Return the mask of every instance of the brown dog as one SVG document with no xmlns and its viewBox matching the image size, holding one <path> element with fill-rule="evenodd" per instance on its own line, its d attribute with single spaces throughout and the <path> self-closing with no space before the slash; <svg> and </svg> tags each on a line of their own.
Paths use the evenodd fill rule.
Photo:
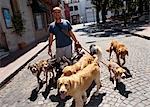
<svg viewBox="0 0 150 107">
<path fill-rule="evenodd" d="M 109 60 L 110 60 L 112 52 L 113 50 L 115 52 L 117 59 L 118 64 L 121 66 L 123 66 L 125 63 L 126 62 L 125 58 L 126 54 L 128 57 L 128 51 L 125 45 L 121 43 L 116 40 L 112 40 L 112 43 L 111 41 L 110 46 L 106 51 L 110 53 L 109 56 Z M 121 65 L 120 62 L 120 57 L 123 61 L 123 62 Z"/>
<path fill-rule="evenodd" d="M 100 76 L 100 68 L 97 62 L 93 62 L 92 64 L 88 64 L 84 69 L 78 72 L 77 73 L 70 76 L 62 76 L 58 79 L 57 83 L 58 81 L 58 88 L 60 95 L 60 96 L 63 100 L 67 95 L 72 96 L 75 100 L 75 107 L 83 107 L 83 102 L 85 102 L 87 98 L 86 94 L 86 90 L 89 88 L 93 81 L 94 80 L 97 86 L 97 89 L 95 95 L 99 94 L 98 93 L 99 88 L 101 87 Z"/>
<path fill-rule="evenodd" d="M 37 77 L 37 81 L 39 85 L 42 81 L 43 83 L 43 81 L 40 77 L 40 76 L 43 71 L 44 75 L 46 84 L 47 85 L 48 74 L 49 72 L 50 76 L 53 80 L 54 82 L 55 80 L 54 79 L 54 75 L 53 68 L 52 64 L 49 63 L 49 60 L 41 60 L 37 62 L 31 65 L 32 64 L 29 64 L 28 68 L 28 70 L 29 68 L 33 75 L 35 75 Z M 39 86 L 38 85 L 38 90 L 39 90 Z"/>
<path fill-rule="evenodd" d="M 125 70 L 116 63 L 111 59 L 109 62 L 108 67 L 110 74 L 110 79 L 113 79 L 114 85 L 114 89 L 116 89 L 116 85 L 117 85 L 116 83 L 117 79 L 119 83 L 121 81 L 121 77 L 122 78 L 126 76 L 125 74 Z"/>
<path fill-rule="evenodd" d="M 63 71 L 63 75 L 61 76 L 69 76 L 73 74 L 74 74 L 80 70 L 84 69 L 87 65 L 92 63 L 94 61 L 95 57 L 97 58 L 97 62 L 99 62 L 101 60 L 102 56 L 102 49 L 98 46 L 94 44 L 90 45 L 89 51 L 90 49 L 90 54 L 83 54 L 83 55 L 79 60 L 79 61 L 74 64 L 70 66 L 66 66 L 63 70 L 62 73 Z"/>
<path fill-rule="evenodd" d="M 89 64 L 91 64 L 94 59 L 91 55 L 87 54 L 84 54 L 79 60 L 79 61 L 72 65 L 68 66 L 65 67 L 62 72 L 63 72 L 63 75 L 61 76 L 70 76 L 70 75 L 74 74 L 80 70 L 81 70 L 87 66 Z"/>
</svg>

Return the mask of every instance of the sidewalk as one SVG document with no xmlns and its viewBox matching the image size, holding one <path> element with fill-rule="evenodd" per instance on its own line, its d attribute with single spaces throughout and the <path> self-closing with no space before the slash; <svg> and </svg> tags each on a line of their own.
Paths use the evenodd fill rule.
<svg viewBox="0 0 150 107">
<path fill-rule="evenodd" d="M 16 72 L 20 72 L 18 71 L 22 68 L 30 61 L 35 57 L 36 57 L 36 55 L 45 49 L 48 45 L 48 41 L 43 41 L 45 42 L 41 42 L 38 44 L 33 48 L 26 53 L 24 54 L 20 57 L 15 60 L 9 64 L 0 68 L 0 88 L 10 79 L 16 74 L 18 73 Z M 150 26 L 144 26 L 146 27 L 141 27 L 145 29 L 141 31 L 137 31 L 132 34 L 134 34 L 139 36 L 140 37 L 144 37 L 142 36 L 149 38 L 150 41 Z"/>
<path fill-rule="evenodd" d="M 38 44 L 33 48 L 23 55 L 18 58 L 12 62 L 5 66 L 2 66 L 0 69 L 0 89 L 7 81 L 8 83 L 8 80 L 12 78 L 17 72 L 20 72 L 18 71 L 22 68 L 30 61 L 35 57 L 36 57 L 36 55 L 46 48 L 48 44 L 48 41 L 44 42 L 46 41 L 42 42 Z M 6 63 L 9 59 L 8 57 L 6 60 Z"/>
<path fill-rule="evenodd" d="M 145 29 L 141 31 L 136 31 L 134 34 L 138 36 L 143 38 L 148 39 L 150 40 L 150 23 L 148 26 L 140 27 L 140 29 Z"/>
</svg>

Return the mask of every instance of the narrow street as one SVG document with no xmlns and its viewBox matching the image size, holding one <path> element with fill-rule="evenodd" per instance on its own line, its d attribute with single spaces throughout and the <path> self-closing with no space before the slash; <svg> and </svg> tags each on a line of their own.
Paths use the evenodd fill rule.
<svg viewBox="0 0 150 107">
<path fill-rule="evenodd" d="M 101 68 L 101 75 L 102 87 L 99 91 L 99 95 L 97 96 L 93 96 L 93 92 L 97 89 L 95 88 L 94 87 L 91 91 L 87 101 L 85 107 L 150 107 L 150 44 L 149 40 L 148 40 L 130 35 L 121 34 L 117 34 L 113 36 L 105 37 L 100 37 L 94 36 L 93 37 L 94 33 L 90 33 L 90 35 L 86 33 L 81 30 L 78 29 L 82 29 L 83 25 L 75 25 L 74 28 L 75 33 L 76 34 L 78 39 L 84 48 L 88 49 L 90 44 L 95 44 L 101 47 L 103 51 L 103 58 L 108 59 L 109 54 L 105 51 L 107 48 L 109 44 L 112 39 L 116 39 L 120 41 L 125 44 L 128 48 L 129 54 L 130 55 L 126 57 L 126 64 L 124 65 L 127 69 L 132 75 L 132 77 L 123 79 L 121 86 L 120 84 L 120 89 L 116 90 L 113 89 L 113 85 L 111 81 L 109 79 L 109 73 L 107 68 L 101 63 L 100 62 Z M 33 93 L 37 85 L 36 77 L 27 69 L 28 65 L 26 65 L 15 77 L 11 79 L 9 83 L 0 90 L 0 103 L 1 107 L 64 107 L 62 106 L 68 107 L 72 107 L 74 106 L 72 98 L 67 100 L 66 102 L 62 102 L 57 95 L 57 89 L 49 89 L 48 94 L 44 94 L 47 92 L 45 85 L 43 87 L 38 94 Z M 45 50 L 40 53 L 37 57 L 33 59 L 30 63 L 33 63 L 39 60 L 43 59 L 47 59 L 50 57 L 47 53 L 47 47 Z M 54 48 L 53 51 L 55 51 Z"/>
</svg>

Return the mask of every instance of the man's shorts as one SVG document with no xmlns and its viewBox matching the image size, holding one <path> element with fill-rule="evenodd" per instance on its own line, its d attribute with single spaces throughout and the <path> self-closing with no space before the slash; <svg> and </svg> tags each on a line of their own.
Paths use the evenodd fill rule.
<svg viewBox="0 0 150 107">
<path fill-rule="evenodd" d="M 61 48 L 56 48 L 56 56 L 57 62 L 60 62 L 61 59 L 64 55 L 65 57 L 70 59 L 72 56 L 72 44 L 65 47 Z"/>
</svg>

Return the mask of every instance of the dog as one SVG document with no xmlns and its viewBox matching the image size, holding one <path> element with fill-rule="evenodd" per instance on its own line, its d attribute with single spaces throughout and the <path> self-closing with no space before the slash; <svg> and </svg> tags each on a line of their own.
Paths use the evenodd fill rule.
<svg viewBox="0 0 150 107">
<path fill-rule="evenodd" d="M 98 46 L 94 44 L 91 44 L 89 48 L 90 52 L 90 53 L 92 56 L 95 55 L 99 58 L 98 60 L 99 62 L 102 58 L 102 49 Z"/>
<path fill-rule="evenodd" d="M 68 66 L 64 67 L 64 69 L 62 71 L 63 75 L 62 73 L 62 76 L 69 76 L 76 73 L 80 70 L 84 69 L 87 65 L 93 63 L 91 62 L 95 60 L 94 59 L 91 55 L 87 54 L 85 54 L 79 59 L 80 60 L 75 63 L 75 64 Z"/>
<path fill-rule="evenodd" d="M 107 50 L 106 48 L 106 51 L 109 52 L 109 60 L 110 60 L 112 52 L 113 50 L 115 52 L 118 64 L 121 66 L 123 66 L 125 63 L 126 62 L 125 58 L 126 54 L 128 57 L 128 50 L 126 46 L 120 42 L 116 40 L 112 40 L 110 44 L 110 46 Z M 121 58 L 123 61 L 123 62 L 121 65 L 120 60 Z"/>
<path fill-rule="evenodd" d="M 62 72 L 63 72 L 62 76 L 69 76 L 73 74 L 74 74 L 80 70 L 81 70 L 89 64 L 91 64 L 95 57 L 99 58 L 98 59 L 98 63 L 102 58 L 102 49 L 96 45 L 95 44 L 91 44 L 93 45 L 90 45 L 89 50 L 90 50 L 90 54 L 83 54 L 83 55 L 79 60 L 79 61 L 74 64 L 70 66 L 66 66 L 63 70 Z"/>
<path fill-rule="evenodd" d="M 96 85 L 97 85 L 97 89 L 94 95 L 98 95 L 98 92 L 100 88 L 102 85 L 101 86 L 100 75 L 100 67 L 97 62 L 96 60 L 95 62 L 91 62 L 93 63 L 87 65 L 86 67 L 75 74 L 68 76 L 61 76 L 58 80 L 57 82 L 58 86 L 57 84 L 58 88 L 58 91 L 60 94 L 61 99 L 65 99 L 66 96 L 72 96 L 75 100 L 75 107 L 83 107 L 84 101 L 85 103 L 87 99 L 86 90 L 89 88 L 93 81 L 95 81 Z"/>
<path fill-rule="evenodd" d="M 110 80 L 113 80 L 114 84 L 114 89 L 116 89 L 117 81 L 118 79 L 118 82 L 121 82 L 121 78 L 122 78 L 126 77 L 125 73 L 127 72 L 115 62 L 111 59 L 109 62 L 108 67 L 110 75 Z"/>
<path fill-rule="evenodd" d="M 82 50 L 78 51 L 77 52 L 75 51 L 72 56 L 71 58 L 72 64 L 75 64 L 78 60 L 79 62 L 79 59 L 86 53 Z"/>
<path fill-rule="evenodd" d="M 47 82 L 48 78 L 48 72 L 51 78 L 52 78 L 53 82 L 55 82 L 54 77 L 55 75 L 53 69 L 54 66 L 53 65 L 55 61 L 53 60 L 41 60 L 33 64 L 29 64 L 28 68 L 32 73 L 33 75 L 37 77 L 37 81 L 40 86 L 40 83 L 44 82 L 45 84 L 46 82 L 46 86 L 47 84 L 48 80 Z M 43 73 L 45 78 L 45 81 L 44 81 L 40 78 L 41 74 L 42 73 Z M 39 90 L 39 85 L 37 89 Z"/>
</svg>

